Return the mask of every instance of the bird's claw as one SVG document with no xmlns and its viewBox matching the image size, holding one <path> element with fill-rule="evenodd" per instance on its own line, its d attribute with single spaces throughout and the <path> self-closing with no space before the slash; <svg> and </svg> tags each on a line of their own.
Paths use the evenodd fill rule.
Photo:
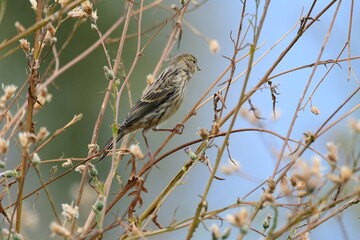
<svg viewBox="0 0 360 240">
<path fill-rule="evenodd" d="M 185 128 L 183 124 L 177 124 L 174 128 L 170 129 L 162 129 L 154 128 L 151 130 L 156 131 L 163 131 L 174 132 L 176 134 L 182 134 L 184 129 Z"/>
</svg>

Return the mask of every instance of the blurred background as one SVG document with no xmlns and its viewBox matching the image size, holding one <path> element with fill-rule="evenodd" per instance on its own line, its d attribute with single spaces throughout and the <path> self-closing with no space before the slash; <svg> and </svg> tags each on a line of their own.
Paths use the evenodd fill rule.
<svg viewBox="0 0 360 240">
<path fill-rule="evenodd" d="M 51 134 L 71 120 L 74 115 L 82 113 L 84 118 L 57 137 L 45 148 L 39 152 L 41 160 L 74 157 L 86 157 L 94 126 L 108 82 L 104 77 L 103 68 L 107 63 L 103 49 L 99 48 L 87 57 L 59 76 L 48 89 L 53 99 L 35 115 L 36 130 L 45 125 Z M 236 37 L 242 8 L 242 2 L 237 0 L 218 1 L 210 0 L 185 15 L 184 19 L 205 36 L 218 42 L 221 50 L 217 53 L 211 53 L 209 44 L 184 25 L 180 45 L 172 50 L 171 56 L 186 52 L 197 56 L 202 71 L 197 73 L 189 84 L 186 101 L 176 115 L 161 126 L 165 128 L 171 128 L 181 121 L 194 104 L 229 65 L 229 60 L 224 57 L 232 57 L 234 49 L 230 36 Z M 208 197 L 208 211 L 215 210 L 235 203 L 237 198 L 242 198 L 271 175 L 283 142 L 271 135 L 254 132 L 242 132 L 231 135 L 229 149 L 232 158 L 238 162 L 241 174 L 227 175 L 220 171 L 216 175 L 227 180 L 214 182 Z M 242 115 L 237 120 L 234 129 L 254 127 L 261 127 L 285 136 L 299 100 L 313 68 L 306 68 L 272 79 L 279 93 L 276 104 L 277 118 L 274 120 L 272 102 L 269 88 L 258 91 L 251 99 L 262 119 L 251 121 Z M 311 114 L 310 103 L 300 112 L 291 135 L 292 139 L 301 140 L 304 132 L 317 130 L 321 125 L 358 86 L 359 59 L 350 62 L 354 73 L 348 80 L 348 61 L 337 64 L 312 97 L 312 104 L 320 110 L 320 115 Z M 167 227 L 174 220 L 179 221 L 193 216 L 210 174 L 206 166 L 198 163 L 185 179 L 184 184 L 176 188 L 166 201 L 158 214 L 158 221 Z M 259 40 L 261 46 L 254 56 L 258 59 L 286 34 L 309 10 L 310 3 L 298 0 L 288 1 L 272 1 Z M 336 3 L 300 39 L 274 71 L 272 75 L 315 62 L 325 38 L 336 7 Z M 166 25 L 146 49 L 140 58 L 130 80 L 133 102 L 138 99 L 146 85 L 146 76 L 153 71 L 173 28 L 173 22 Z M 360 121 L 359 110 L 349 116 L 319 138 L 312 147 L 323 154 L 327 153 L 326 142 L 333 142 L 338 146 L 341 165 L 353 163 L 352 153 L 359 153 L 358 139 L 351 130 L 348 122 L 350 118 Z M 360 208 L 356 205 L 347 210 L 311 231 L 311 239 L 356 239 L 360 235 L 359 218 Z M 44 193 L 40 193 L 26 200 L 26 215 L 23 230 L 27 239 L 50 239 L 49 223 L 54 220 Z M 145 185 L 149 193 L 143 195 L 145 206 L 157 196 L 182 167 L 189 157 L 182 151 L 178 151 L 160 162 L 157 168 L 152 169 Z M 5 14 L 0 26 L 0 42 L 17 34 L 13 23 L 17 21 L 28 27 L 34 23 L 35 15 L 28 1 L 8 1 Z M 321 60 L 336 59 L 347 41 L 350 9 L 350 1 L 343 1 Z M 198 138 L 198 128 L 211 129 L 213 117 L 213 106 L 210 100 L 186 123 L 184 133 L 175 136 L 161 153 Z M 27 62 L 23 52 L 19 50 L 10 56 L 0 60 L 1 83 L 21 86 L 27 78 Z M 84 21 L 70 43 L 61 56 L 60 67 L 82 52 L 97 40 L 98 36 L 90 26 L 90 21 Z M 61 203 L 70 203 L 76 199 L 81 174 L 74 172 L 48 186 L 61 213 Z M 124 1 L 103 0 L 95 3 L 93 8 L 98 10 L 98 24 L 100 31 L 104 32 L 122 15 Z M 261 78 L 297 33 L 298 26 L 252 69 L 248 89 L 252 88 Z M 142 28 L 146 29 L 165 20 L 171 14 L 164 9 L 171 9 L 172 4 L 180 6 L 179 1 L 162 1 L 163 6 L 144 12 Z M 360 20 L 360 11 L 354 11 L 351 38 L 351 56 L 359 56 Z M 215 222 L 222 231 L 230 224 L 215 219 L 207 221 L 197 229 L 193 239 L 211 239 L 210 226 Z M 98 143 L 101 147 L 111 136 L 111 126 L 114 114 L 108 106 L 101 128 Z M 84 223 L 97 194 L 87 185 L 82 205 L 79 223 Z M 126 40 L 123 56 L 125 70 L 129 70 L 135 55 L 137 38 Z M 230 89 L 226 111 L 231 110 L 237 103 L 243 82 L 241 77 Z M 13 142 L 7 157 L 7 168 L 11 170 L 21 162 L 19 150 Z M 71 18 L 67 24 L 63 24 L 56 33 L 59 46 L 64 42 L 77 20 Z M 130 198 L 119 202 L 107 219 L 108 224 L 126 211 Z M 305 99 L 310 95 L 331 64 L 318 67 Z M 155 151 L 162 143 L 169 133 L 151 132 L 149 136 L 151 148 Z M 148 239 L 183 239 L 187 232 L 186 228 Z M 24 193 L 28 193 L 40 185 L 37 178 L 30 168 Z M 118 121 L 121 123 L 130 107 L 127 92 L 121 97 L 121 109 Z M 334 120 L 343 115 L 359 103 L 360 99 L 358 94 L 335 116 Z M 126 166 L 129 157 L 125 157 L 118 169 L 122 181 L 126 182 L 130 171 Z M 110 157 L 97 166 L 101 179 L 105 179 L 110 167 Z M 261 229 L 262 221 L 268 213 L 273 214 L 271 207 L 266 207 L 258 216 L 252 227 Z M 247 67 L 247 58 L 237 64 L 235 76 L 239 76 Z M 117 228 L 106 233 L 103 239 L 112 239 L 124 230 Z M 46 180 L 54 164 L 45 164 L 40 167 Z M 115 59 L 118 42 L 107 45 L 111 58 Z M 208 150 L 207 155 L 213 165 L 218 151 L 215 147 Z M 249 20 L 255 12 L 255 1 L 249 1 L 247 11 Z M 263 192 L 259 189 L 248 197 L 246 201 L 257 201 Z M 309 162 L 317 154 L 308 150 L 302 157 Z M 314 15 L 324 8 L 328 1 L 315 4 Z M 250 231 L 246 239 L 261 239 L 260 235 Z M 136 23 L 131 20 L 129 33 L 136 33 Z M 142 35 L 142 44 L 151 37 L 154 31 Z M 284 213 L 278 220 L 279 227 L 288 220 Z M 251 28 L 244 44 L 252 42 L 253 32 Z M 219 215 L 224 218 L 239 209 L 231 209 Z M 327 172 L 330 167 L 322 158 L 322 171 Z M 224 153 L 221 165 L 229 164 L 229 157 Z M 146 152 L 141 134 L 137 133 L 137 139 Z M 122 26 L 110 37 L 119 38 Z M 19 100 L 20 107 L 27 97 L 23 94 Z M 211 96 L 223 86 L 217 86 L 207 97 Z M 115 184 L 112 189 L 115 194 L 120 187 Z M 222 145 L 222 138 L 217 138 L 215 144 Z M 34 34 L 26 38 L 33 44 Z M 248 50 L 247 46 L 238 56 L 243 56 Z M 348 57 L 348 52 L 344 51 L 340 59 Z M 230 240 L 238 234 L 234 228 Z M 290 158 L 285 158 L 281 166 L 289 162 Z M 359 2 L 355 2 L 354 9 L 359 9 Z M 58 172 L 65 171 L 58 163 Z M 246 102 L 244 112 L 251 106 Z M 221 130 L 226 131 L 229 125 L 224 125 Z M 143 211 L 144 207 L 137 210 L 137 215 Z M 248 28 L 249 22 L 244 22 L 244 28 Z M 264 3 L 260 1 L 260 13 Z M 194 151 L 198 146 L 190 146 Z M 226 75 L 221 82 L 227 81 Z M 10 203 L 3 200 L 3 205 Z M 148 228 L 156 229 L 155 225 Z"/>
</svg>

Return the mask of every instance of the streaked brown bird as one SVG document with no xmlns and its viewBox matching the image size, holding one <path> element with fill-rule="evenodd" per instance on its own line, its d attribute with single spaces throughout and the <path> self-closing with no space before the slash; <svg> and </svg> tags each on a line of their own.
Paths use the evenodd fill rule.
<svg viewBox="0 0 360 240">
<path fill-rule="evenodd" d="M 147 89 L 146 89 L 141 97 L 130 110 L 121 126 L 118 128 L 116 143 L 125 135 L 135 130 L 143 128 L 142 134 L 144 138 L 145 142 L 150 158 L 152 158 L 147 139 L 148 131 L 171 117 L 180 107 L 183 101 L 187 85 L 189 81 L 193 76 L 196 71 L 201 71 L 197 64 L 197 59 L 191 54 L 186 53 L 176 56 L 171 63 Z M 113 147 L 113 139 L 111 138 L 106 144 L 103 149 L 104 153 L 100 157 L 99 162 L 102 161 Z"/>
</svg>

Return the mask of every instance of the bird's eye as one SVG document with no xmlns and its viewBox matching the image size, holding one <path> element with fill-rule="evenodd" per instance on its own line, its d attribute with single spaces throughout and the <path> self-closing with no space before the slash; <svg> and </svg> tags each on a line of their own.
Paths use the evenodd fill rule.
<svg viewBox="0 0 360 240">
<path fill-rule="evenodd" d="M 196 61 L 194 60 L 191 61 L 195 64 L 196 64 Z"/>
</svg>

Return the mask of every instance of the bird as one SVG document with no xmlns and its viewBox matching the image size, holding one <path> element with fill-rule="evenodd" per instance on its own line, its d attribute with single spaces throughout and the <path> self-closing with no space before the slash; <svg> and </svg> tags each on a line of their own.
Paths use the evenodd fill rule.
<svg viewBox="0 0 360 240">
<path fill-rule="evenodd" d="M 153 83 L 145 90 L 140 98 L 134 104 L 126 116 L 124 121 L 118 129 L 117 133 L 116 142 L 119 142 L 125 135 L 142 128 L 142 135 L 144 139 L 150 159 L 152 159 L 152 157 L 147 138 L 147 135 L 150 129 L 157 130 L 162 130 L 155 127 L 170 118 L 180 107 L 183 101 L 189 80 L 193 77 L 194 73 L 201 70 L 198 65 L 197 59 L 192 55 L 188 53 L 182 53 L 173 58 L 169 66 L 163 70 Z M 108 154 L 113 147 L 113 138 L 110 138 L 103 148 L 101 155 L 98 162 L 101 162 Z"/>
</svg>

